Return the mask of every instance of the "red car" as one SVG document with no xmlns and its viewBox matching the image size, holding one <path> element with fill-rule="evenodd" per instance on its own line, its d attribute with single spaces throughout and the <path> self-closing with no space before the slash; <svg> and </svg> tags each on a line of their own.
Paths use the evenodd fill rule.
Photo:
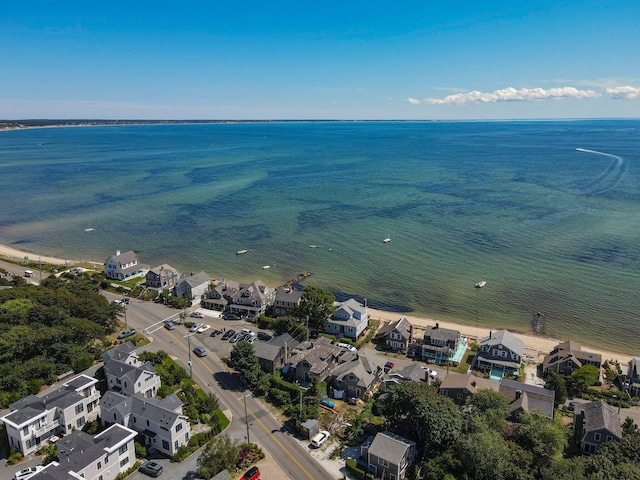
<svg viewBox="0 0 640 480">
<path fill-rule="evenodd" d="M 243 477 L 241 478 L 244 480 L 259 480 L 260 475 L 260 471 L 258 467 L 254 466 L 244 473 Z"/>
<path fill-rule="evenodd" d="M 394 363 L 389 361 L 384 365 L 384 368 L 390 370 L 394 368 Z"/>
</svg>

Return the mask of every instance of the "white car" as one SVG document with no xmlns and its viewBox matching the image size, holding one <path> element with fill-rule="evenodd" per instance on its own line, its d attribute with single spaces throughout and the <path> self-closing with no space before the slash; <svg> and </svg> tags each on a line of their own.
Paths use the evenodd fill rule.
<svg viewBox="0 0 640 480">
<path fill-rule="evenodd" d="M 316 448 L 318 448 L 327 441 L 331 434 L 327 431 L 321 431 L 315 436 L 313 438 L 311 442 L 311 447 Z"/>
<path fill-rule="evenodd" d="M 337 346 L 347 350 L 351 352 L 357 352 L 357 348 L 352 345 L 345 343 L 338 343 Z"/>
<path fill-rule="evenodd" d="M 438 377 L 438 373 L 434 370 L 433 370 L 428 367 L 422 367 L 429 376 L 430 378 L 435 379 Z"/>
<path fill-rule="evenodd" d="M 196 323 L 191 327 L 189 331 L 191 332 L 195 332 L 199 329 L 205 324 L 201 323 Z"/>
<path fill-rule="evenodd" d="M 210 329 L 211 327 L 211 325 L 206 324 L 197 329 L 197 333 L 203 333 Z"/>
<path fill-rule="evenodd" d="M 40 465 L 32 467 L 31 467 L 21 470 L 15 474 L 14 479 L 15 480 L 25 480 L 31 477 L 44 469 L 44 466 Z"/>
<path fill-rule="evenodd" d="M 190 317 L 202 319 L 204 318 L 204 314 L 200 313 L 202 312 L 195 311 L 189 314 Z"/>
</svg>

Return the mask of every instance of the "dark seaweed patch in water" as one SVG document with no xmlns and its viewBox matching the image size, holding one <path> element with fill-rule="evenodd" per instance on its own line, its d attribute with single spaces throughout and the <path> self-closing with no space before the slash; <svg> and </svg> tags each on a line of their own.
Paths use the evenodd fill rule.
<svg viewBox="0 0 640 480">
<path fill-rule="evenodd" d="M 508 248 L 506 244 L 500 242 L 496 237 L 492 236 L 485 232 L 478 231 L 474 231 L 464 238 L 465 243 L 473 246 L 477 250 L 488 252 L 492 252 L 504 250 Z"/>
<path fill-rule="evenodd" d="M 23 244 L 31 243 L 31 240 L 23 239 L 22 240 L 14 241 L 16 242 L 11 242 L 10 245 L 14 245 Z"/>
<path fill-rule="evenodd" d="M 418 209 L 425 208 L 425 202 L 409 202 L 406 203 L 385 208 L 378 210 L 375 214 L 376 217 L 385 218 L 397 218 L 407 214 L 413 211 Z"/>
<path fill-rule="evenodd" d="M 99 204 L 110 203 L 118 202 L 124 200 L 124 197 L 120 196 L 114 196 L 109 194 L 99 193 L 94 196 L 96 200 Z"/>
<path fill-rule="evenodd" d="M 615 247 L 611 248 L 597 247 L 592 247 L 589 252 L 582 254 L 576 255 L 575 258 L 578 262 L 585 263 L 611 263 L 616 261 L 622 252 L 621 248 Z"/>
<path fill-rule="evenodd" d="M 212 238 L 227 238 L 236 240 L 240 239 L 250 241 L 258 241 L 268 239 L 272 237 L 271 231 L 267 225 L 263 224 L 255 224 L 251 225 L 236 226 L 223 229 L 214 229 L 211 233 Z"/>
</svg>

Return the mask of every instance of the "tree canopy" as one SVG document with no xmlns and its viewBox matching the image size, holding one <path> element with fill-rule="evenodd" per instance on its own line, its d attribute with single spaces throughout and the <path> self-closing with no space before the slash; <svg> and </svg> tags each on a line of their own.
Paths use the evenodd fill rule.
<svg viewBox="0 0 640 480">
<path fill-rule="evenodd" d="M 294 311 L 294 315 L 301 319 L 308 319 L 308 326 L 311 331 L 316 333 L 324 331 L 328 318 L 332 316 L 335 312 L 335 297 L 332 293 L 325 289 L 309 285 L 304 288 L 299 306 Z"/>
</svg>

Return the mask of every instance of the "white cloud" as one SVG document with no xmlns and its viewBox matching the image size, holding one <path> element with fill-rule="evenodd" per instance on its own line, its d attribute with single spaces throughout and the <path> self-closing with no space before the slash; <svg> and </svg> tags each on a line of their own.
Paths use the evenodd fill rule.
<svg viewBox="0 0 640 480">
<path fill-rule="evenodd" d="M 412 104 L 426 104 L 433 105 L 456 104 L 508 102 L 513 101 L 529 101 L 544 100 L 566 98 L 592 98 L 599 97 L 600 94 L 591 90 L 580 90 L 573 87 L 566 87 L 546 89 L 536 88 L 529 89 L 527 88 L 517 89 L 509 87 L 504 89 L 496 90 L 492 92 L 485 92 L 473 91 L 465 93 L 452 94 L 442 98 L 427 98 L 422 100 L 418 100 L 413 98 L 408 98 L 407 101 Z"/>
<path fill-rule="evenodd" d="M 640 98 L 640 88 L 629 86 L 619 86 L 621 87 L 607 88 L 606 92 L 611 95 L 615 99 L 633 99 Z"/>
</svg>

